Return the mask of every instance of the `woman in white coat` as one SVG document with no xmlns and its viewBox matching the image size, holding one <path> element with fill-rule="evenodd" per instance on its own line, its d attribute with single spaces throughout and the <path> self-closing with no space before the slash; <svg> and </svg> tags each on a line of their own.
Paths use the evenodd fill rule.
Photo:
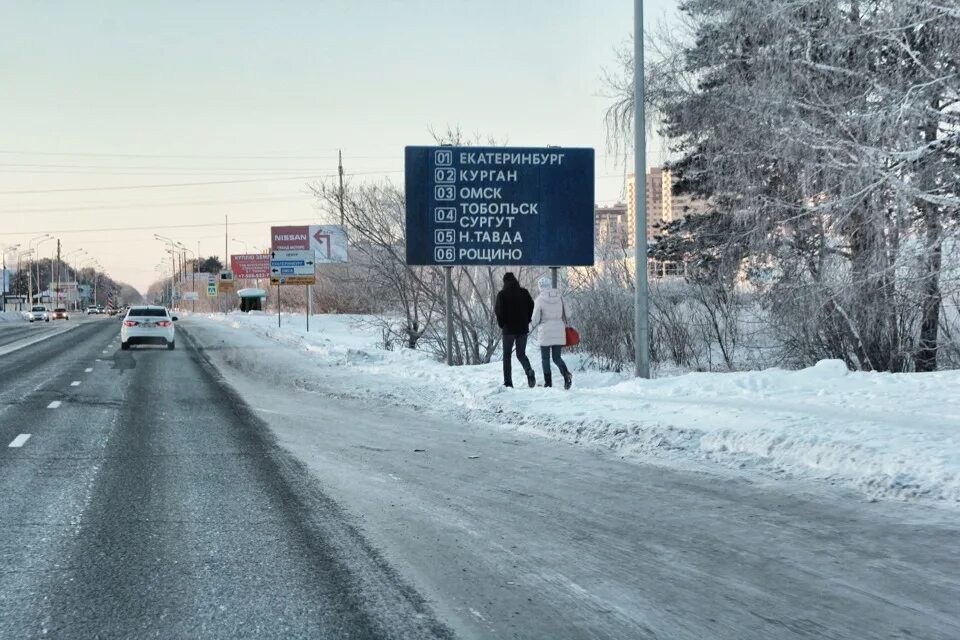
<svg viewBox="0 0 960 640">
<path fill-rule="evenodd" d="M 572 376 L 561 356 L 561 352 L 566 343 L 566 330 L 568 318 L 562 296 L 558 290 L 552 287 L 551 278 L 543 277 L 537 282 L 540 292 L 535 301 L 531 325 L 531 330 L 539 328 L 538 338 L 541 351 L 543 373 L 545 387 L 552 387 L 552 373 L 550 365 L 551 356 L 558 368 L 564 380 L 564 388 L 569 389 L 572 384 Z"/>
</svg>

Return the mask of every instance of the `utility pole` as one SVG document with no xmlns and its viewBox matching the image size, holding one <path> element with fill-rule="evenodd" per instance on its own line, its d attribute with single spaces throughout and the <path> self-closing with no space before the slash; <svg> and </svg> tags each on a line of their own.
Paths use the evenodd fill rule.
<svg viewBox="0 0 960 640">
<path fill-rule="evenodd" d="M 59 307 L 61 284 L 61 271 L 62 267 L 61 256 L 61 243 L 59 239 L 57 241 L 57 266 L 56 273 L 57 283 L 55 293 L 55 299 L 54 308 Z"/>
<path fill-rule="evenodd" d="M 647 259 L 646 162 L 645 127 L 645 80 L 644 57 L 643 0 L 635 0 L 634 51 L 634 148 L 635 161 L 634 172 L 635 177 L 634 192 L 636 217 L 635 222 L 635 347 L 635 377 L 650 378 L 649 345 L 649 306 Z"/>
<path fill-rule="evenodd" d="M 0 311 L 6 311 L 5 305 L 6 303 L 7 286 L 6 263 L 6 247 L 1 247 L 0 251 L 2 251 L 2 271 L 0 271 Z"/>
<path fill-rule="evenodd" d="M 339 197 L 340 223 L 342 227 L 345 223 L 344 202 L 344 185 L 343 183 L 344 171 L 342 159 L 342 150 L 338 150 L 338 154 L 339 162 L 338 166 L 339 186 Z"/>
</svg>

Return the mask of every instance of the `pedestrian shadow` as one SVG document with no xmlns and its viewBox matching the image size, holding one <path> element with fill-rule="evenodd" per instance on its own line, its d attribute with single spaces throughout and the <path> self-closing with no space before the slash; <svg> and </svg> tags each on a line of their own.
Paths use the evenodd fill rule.
<svg viewBox="0 0 960 640">
<path fill-rule="evenodd" d="M 123 374 L 126 371 L 132 370 L 136 368 L 136 360 L 133 355 L 133 354 L 128 351 L 119 350 L 114 353 L 112 369 L 118 371 L 119 374 Z"/>
</svg>

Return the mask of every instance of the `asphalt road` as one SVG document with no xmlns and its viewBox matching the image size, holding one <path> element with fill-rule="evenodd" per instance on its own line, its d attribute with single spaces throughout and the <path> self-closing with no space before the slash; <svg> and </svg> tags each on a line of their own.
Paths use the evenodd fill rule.
<svg viewBox="0 0 960 640">
<path fill-rule="evenodd" d="M 176 351 L 145 347 L 120 352 L 118 320 L 98 317 L 60 328 L 0 327 L 0 478 L 0 638 L 464 638 L 808 640 L 960 639 L 960 523 L 955 513 L 892 503 L 873 504 L 812 485 L 630 464 L 601 453 L 503 429 L 346 398 L 334 373 L 292 385 L 263 376 L 217 334 L 188 319 L 179 325 Z M 255 358 L 273 366 L 304 355 L 293 347 L 266 342 Z"/>
<path fill-rule="evenodd" d="M 472 424 L 453 415 L 433 414 L 426 394 L 419 409 L 398 408 L 369 400 L 348 367 L 290 365 L 294 358 L 323 358 L 295 344 L 282 344 L 236 329 L 240 351 L 223 323 L 187 320 L 183 327 L 276 434 L 280 443 L 298 456 L 371 541 L 461 638 L 507 638 L 711 640 L 960 640 L 960 516 L 956 512 L 888 501 L 875 503 L 823 484 L 692 466 L 686 469 L 625 462 L 606 452 L 555 442 L 498 424 Z M 297 376 L 281 376 L 285 366 Z"/>
<path fill-rule="evenodd" d="M 183 338 L 174 352 L 152 347 L 119 352 L 119 321 L 105 318 L 79 324 L 72 329 L 0 357 L 0 638 L 442 638 L 450 635 L 423 600 L 367 542 L 300 463 L 279 448 L 265 426 Z"/>
</svg>

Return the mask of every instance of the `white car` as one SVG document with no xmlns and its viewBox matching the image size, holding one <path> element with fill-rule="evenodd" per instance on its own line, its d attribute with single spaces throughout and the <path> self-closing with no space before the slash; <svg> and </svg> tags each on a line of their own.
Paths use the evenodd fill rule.
<svg viewBox="0 0 960 640">
<path fill-rule="evenodd" d="M 173 323 L 177 321 L 177 316 L 171 316 L 166 308 L 161 306 L 131 306 L 122 322 L 121 331 L 121 350 L 128 350 L 132 344 L 165 344 L 169 350 L 175 349 L 175 329 Z"/>
<path fill-rule="evenodd" d="M 32 323 L 36 321 L 43 321 L 48 322 L 51 320 L 45 306 L 35 305 L 25 314 L 27 320 Z"/>
</svg>

